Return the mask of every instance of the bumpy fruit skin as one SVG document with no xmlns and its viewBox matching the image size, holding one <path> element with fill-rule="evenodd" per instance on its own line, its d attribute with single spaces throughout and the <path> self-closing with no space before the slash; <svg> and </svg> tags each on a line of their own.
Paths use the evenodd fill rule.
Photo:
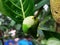
<svg viewBox="0 0 60 45">
<path fill-rule="evenodd" d="M 60 0 L 50 0 L 50 3 L 52 15 L 55 21 L 60 24 Z"/>
<path fill-rule="evenodd" d="M 31 27 L 34 28 L 31 26 L 35 26 L 38 21 L 37 17 L 35 20 L 34 17 L 35 16 L 30 16 L 28 17 L 27 17 L 23 20 L 22 29 L 24 33 L 28 33 L 28 32 Z"/>
</svg>

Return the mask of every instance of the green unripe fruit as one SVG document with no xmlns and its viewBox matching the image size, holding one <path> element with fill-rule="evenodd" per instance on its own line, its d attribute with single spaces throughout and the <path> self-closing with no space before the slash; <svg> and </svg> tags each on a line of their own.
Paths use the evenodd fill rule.
<svg viewBox="0 0 60 45">
<path fill-rule="evenodd" d="M 60 41 L 58 39 L 54 38 L 49 38 L 47 42 L 47 45 L 60 45 Z"/>
<path fill-rule="evenodd" d="M 28 16 L 30 17 L 26 17 L 23 21 L 22 29 L 24 33 L 27 33 L 29 28 L 31 27 L 38 22 L 38 21 L 37 17 L 35 20 L 34 17 L 35 16 Z"/>
</svg>

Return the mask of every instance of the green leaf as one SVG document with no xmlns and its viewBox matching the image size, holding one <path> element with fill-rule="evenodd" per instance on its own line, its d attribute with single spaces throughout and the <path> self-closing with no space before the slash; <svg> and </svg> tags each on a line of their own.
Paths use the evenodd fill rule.
<svg viewBox="0 0 60 45">
<path fill-rule="evenodd" d="M 10 26 L 14 26 L 15 25 L 15 21 L 13 19 L 12 21 L 11 19 Z"/>
<path fill-rule="evenodd" d="M 44 25 L 48 20 L 50 20 L 49 16 L 46 16 L 43 21 L 40 22 L 40 25 Z"/>
<path fill-rule="evenodd" d="M 49 30 L 49 28 L 43 27 L 38 28 L 41 30 Z"/>
<path fill-rule="evenodd" d="M 58 39 L 60 39 L 60 33 L 50 31 L 42 30 L 44 34 L 46 39 L 49 39 L 50 37 L 54 37 Z"/>
<path fill-rule="evenodd" d="M 49 0 L 44 0 L 40 1 L 39 4 L 38 2 L 36 7 L 35 5 L 35 10 L 37 10 L 46 4 L 49 4 Z"/>
<path fill-rule="evenodd" d="M 0 12 L 4 14 L 5 15 L 10 17 L 18 23 L 22 23 L 23 19 L 28 16 L 33 15 L 34 7 L 34 1 L 32 0 L 0 0 Z"/>
<path fill-rule="evenodd" d="M 42 0 L 34 0 L 35 5 L 36 4 L 40 2 Z"/>
</svg>

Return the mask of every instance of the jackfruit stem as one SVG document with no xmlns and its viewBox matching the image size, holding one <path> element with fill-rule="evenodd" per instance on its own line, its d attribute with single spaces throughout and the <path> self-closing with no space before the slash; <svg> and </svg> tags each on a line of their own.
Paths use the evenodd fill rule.
<svg viewBox="0 0 60 45">
<path fill-rule="evenodd" d="M 34 14 L 34 19 L 36 19 L 39 15 L 43 8 L 41 7 L 38 11 L 38 12 L 35 16 Z"/>
</svg>

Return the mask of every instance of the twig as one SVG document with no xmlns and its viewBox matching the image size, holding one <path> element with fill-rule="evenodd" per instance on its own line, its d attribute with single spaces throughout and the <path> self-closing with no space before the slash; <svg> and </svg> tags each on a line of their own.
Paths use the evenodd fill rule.
<svg viewBox="0 0 60 45">
<path fill-rule="evenodd" d="M 38 17 L 38 15 L 39 15 L 43 8 L 42 6 L 41 8 L 39 8 L 38 12 L 35 16 L 34 14 L 34 18 Z"/>
</svg>

